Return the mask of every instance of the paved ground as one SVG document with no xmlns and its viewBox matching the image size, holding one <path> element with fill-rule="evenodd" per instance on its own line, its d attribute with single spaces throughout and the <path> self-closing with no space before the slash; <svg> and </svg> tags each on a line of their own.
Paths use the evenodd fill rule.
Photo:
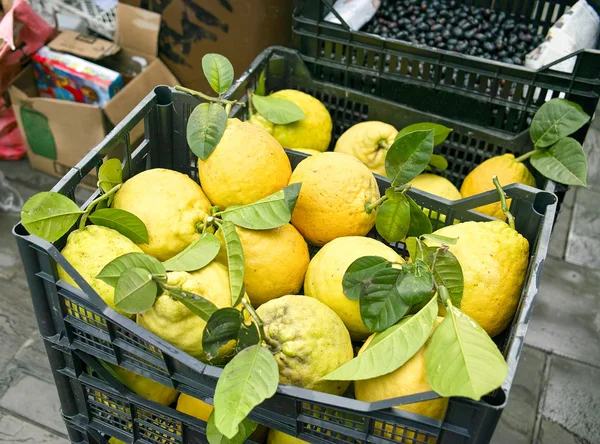
<svg viewBox="0 0 600 444">
<path fill-rule="evenodd" d="M 600 285 L 600 122 L 598 118 L 585 143 L 590 165 L 588 189 L 573 190 L 569 192 L 556 226 L 535 309 L 509 401 L 493 440 L 494 444 L 519 443 L 567 444 L 600 443 L 600 298 L 598 292 Z M 36 325 L 24 275 L 10 229 L 18 220 L 17 214 L 0 213 L 0 442 L 68 443 L 60 416 L 58 400 Z M 49 189 L 56 180 L 30 170 L 27 161 L 19 162 L 0 162 L 0 169 L 26 199 L 38 191 Z"/>
</svg>

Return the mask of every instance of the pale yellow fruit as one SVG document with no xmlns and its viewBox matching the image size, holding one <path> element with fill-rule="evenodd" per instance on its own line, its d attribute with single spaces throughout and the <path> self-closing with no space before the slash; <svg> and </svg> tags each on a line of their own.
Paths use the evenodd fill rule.
<svg viewBox="0 0 600 444">
<path fill-rule="evenodd" d="M 267 436 L 267 444 L 302 444 L 307 442 L 284 433 L 274 429 L 270 429 Z"/>
<path fill-rule="evenodd" d="M 310 155 L 314 155 L 322 153 L 320 152 L 322 151 L 312 150 L 314 149 L 309 149 L 293 148 L 293 151 L 295 151 Z"/>
<path fill-rule="evenodd" d="M 461 187 L 460 192 L 463 198 L 469 197 L 475 195 L 491 190 L 495 189 L 492 179 L 496 175 L 502 187 L 514 183 L 519 183 L 535 187 L 536 185 L 535 179 L 531 173 L 522 162 L 516 162 L 513 154 L 505 154 L 504 155 L 493 157 L 483 162 L 469 173 L 464 180 Z M 504 220 L 506 219 L 499 202 L 475 208 L 475 210 L 488 215 Z M 506 203 L 510 205 L 511 198 Z"/>
<path fill-rule="evenodd" d="M 462 198 L 461 194 L 455 186 L 448 179 L 434 174 L 425 173 L 417 176 L 408 183 L 412 185 L 412 187 L 449 200 L 459 200 Z"/>
<path fill-rule="evenodd" d="M 355 391 L 356 399 L 367 402 L 374 402 L 386 399 L 431 391 L 431 387 L 427 380 L 425 356 L 428 342 L 417 353 L 402 366 L 393 372 L 371 379 L 355 381 Z M 410 404 L 395 406 L 395 408 L 440 420 L 444 418 L 448 404 L 448 398 L 441 398 L 433 400 Z M 404 442 L 402 437 L 405 431 L 409 443 L 413 439 L 432 444 L 437 441 L 432 436 L 426 439 L 425 435 L 415 436 L 415 432 L 396 429 L 394 433 L 398 439 L 394 440 Z M 365 343 L 359 352 L 360 356 L 368 346 L 373 337 L 372 335 Z M 393 427 L 391 425 L 385 425 L 385 431 L 392 432 Z M 391 433 L 379 433 L 388 439 L 392 439 Z M 381 423 L 375 425 L 375 429 L 380 431 L 383 427 Z M 436 321 L 436 327 L 444 320 L 439 316 Z"/>
<path fill-rule="evenodd" d="M 368 168 L 355 158 L 341 153 L 326 152 L 319 155 L 309 157 L 301 161 L 292 174 L 289 184 L 302 183 L 301 190 L 292 217 L 292 223 L 310 243 L 321 246 L 336 238 L 344 236 L 364 236 L 375 226 L 376 212 L 366 213 L 365 205 L 374 202 L 380 198 L 379 189 L 375 178 Z"/>
<path fill-rule="evenodd" d="M 393 143 L 398 132 L 393 126 L 383 122 L 377 121 L 369 121 L 356 124 L 351 127 L 341 135 L 336 144 L 334 151 L 354 156 L 367 166 L 372 172 L 386 177 L 385 164 L 385 159 L 389 148 Z"/>
<path fill-rule="evenodd" d="M 364 256 L 379 256 L 391 261 L 401 263 L 405 261 L 393 249 L 381 242 L 371 238 L 355 236 L 338 238 L 325 245 L 312 259 L 307 270 L 304 286 L 305 295 L 318 299 L 332 309 L 342 320 L 349 331 L 352 338 L 357 340 L 366 338 L 370 334 L 361 319 L 359 300 L 349 300 L 343 292 L 342 281 L 347 268 L 357 259 Z"/>
<path fill-rule="evenodd" d="M 137 315 L 137 323 L 186 353 L 201 360 L 206 359 L 202 346 L 202 340 L 203 332 L 206 322 L 192 312 L 181 303 L 177 301 L 167 294 L 158 297 L 152 308 L 145 312 Z M 227 267 L 217 262 L 211 262 L 208 266 L 192 273 L 182 272 L 174 272 L 168 273 L 168 284 L 199 295 L 211 301 L 219 308 L 231 307 L 231 298 L 229 286 L 229 279 Z"/>
<path fill-rule="evenodd" d="M 456 256 L 461 265 L 464 281 L 464 288 L 461 303 L 459 308 L 473 319 L 492 337 L 502 332 L 510 323 L 515 313 L 519 300 L 528 264 L 529 245 L 527 239 L 502 221 L 492 221 L 488 222 L 466 222 L 442 228 L 433 233 L 458 239 L 457 244 L 449 246 L 449 251 Z M 427 245 L 437 245 L 428 240 Z"/>
<path fill-rule="evenodd" d="M 158 403 L 162 405 L 167 406 L 174 402 L 177 397 L 179 392 L 172 388 L 167 387 L 143 376 L 139 375 L 121 367 L 110 365 L 110 366 L 130 390 L 142 397 Z"/>
<path fill-rule="evenodd" d="M 142 172 L 127 180 L 116 194 L 113 204 L 114 208 L 125 210 L 134 214 L 144 222 L 148 231 L 149 243 L 140 245 L 141 249 L 146 253 L 164 261 L 179 253 L 200 236 L 196 229 L 197 223 L 202 222 L 209 213 L 211 205 L 199 185 L 186 175 L 175 171 L 157 168 Z"/>
<path fill-rule="evenodd" d="M 239 227 L 235 227 L 244 250 L 245 268 L 244 281 L 247 293 L 256 307 L 272 299 L 285 295 L 297 293 L 302 287 L 307 268 L 310 260 L 308 246 L 300 233 L 289 223 L 281 227 L 269 230 L 250 230 Z M 226 248 L 222 247 L 217 258 L 221 263 L 227 264 Z M 220 231 L 216 234 L 220 237 Z"/>
<path fill-rule="evenodd" d="M 327 109 L 319 100 L 299 90 L 279 90 L 268 97 L 285 99 L 295 103 L 305 113 L 306 117 L 296 122 L 284 125 L 274 124 L 268 121 L 261 114 L 256 114 L 249 120 L 254 124 L 260 125 L 272 134 L 283 147 L 293 149 L 297 148 L 310 149 L 318 151 L 326 151 L 329 145 L 331 139 L 332 123 L 331 117 Z"/>
<path fill-rule="evenodd" d="M 209 417 L 213 410 L 213 406 L 202 401 L 187 394 L 183 393 L 179 396 L 176 409 L 179 411 L 187 414 L 203 421 L 208 422 Z"/>
<path fill-rule="evenodd" d="M 279 367 L 280 383 L 287 384 L 337 395 L 342 394 L 348 386 L 348 381 L 329 381 L 320 379 L 353 358 L 352 344 L 348 331 L 337 314 L 324 304 L 315 299 L 306 296 L 288 295 L 270 301 L 260 306 L 256 311 L 263 322 L 267 342 L 274 350 L 274 355 Z"/>
<path fill-rule="evenodd" d="M 212 203 L 223 209 L 233 205 L 242 205 L 252 203 L 278 191 L 287 185 L 291 172 L 291 166 L 288 158 L 282 146 L 269 133 L 259 126 L 233 119 L 229 119 L 226 129 L 216 148 L 205 161 L 198 159 L 198 167 L 200 182 L 204 191 Z"/>
<path fill-rule="evenodd" d="M 95 290 L 108 306 L 127 316 L 131 316 L 117 309 L 114 303 L 114 288 L 96 277 L 105 266 L 116 258 L 128 253 L 142 253 L 141 249 L 129 239 L 118 232 L 107 227 L 95 225 L 90 225 L 81 230 L 76 230 L 69 234 L 66 244 L 61 253 L 65 258 L 79 273 L 88 284 Z M 77 288 L 78 286 L 62 267 L 58 266 L 58 274 L 61 279 Z"/>
</svg>

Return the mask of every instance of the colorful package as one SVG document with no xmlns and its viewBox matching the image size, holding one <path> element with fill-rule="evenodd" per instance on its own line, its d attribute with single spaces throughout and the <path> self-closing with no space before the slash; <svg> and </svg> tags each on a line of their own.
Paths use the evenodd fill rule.
<svg viewBox="0 0 600 444">
<path fill-rule="evenodd" d="M 40 96 L 103 106 L 123 87 L 122 76 L 117 72 L 103 67 L 78 57 L 54 51 L 44 45 L 32 58 L 35 77 Z"/>
</svg>

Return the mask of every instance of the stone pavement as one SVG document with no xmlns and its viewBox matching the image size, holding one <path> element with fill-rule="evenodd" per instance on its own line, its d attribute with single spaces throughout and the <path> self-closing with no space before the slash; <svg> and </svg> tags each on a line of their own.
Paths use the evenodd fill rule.
<svg viewBox="0 0 600 444">
<path fill-rule="evenodd" d="M 598 118 L 589 133 L 585 146 L 589 163 L 589 188 L 569 190 L 557 222 L 527 338 L 508 403 L 493 438 L 492 443 L 591 444 L 600 443 L 600 126 Z M 22 442 L 67 444 L 66 432 L 60 417 L 59 405 L 43 346 L 39 337 L 26 282 L 14 240 L 10 231 L 19 218 L 17 214 L 0 213 L 0 442 Z M 51 188 L 56 180 L 40 173 L 31 171 L 26 161 L 16 162 L 0 162 L 0 169 L 26 199 L 37 192 Z M 83 199 L 87 193 L 83 189 L 80 194 Z"/>
</svg>

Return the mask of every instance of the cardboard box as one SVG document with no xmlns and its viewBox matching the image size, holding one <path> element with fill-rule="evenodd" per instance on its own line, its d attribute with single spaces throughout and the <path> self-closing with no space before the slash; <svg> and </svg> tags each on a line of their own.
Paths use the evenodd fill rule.
<svg viewBox="0 0 600 444">
<path fill-rule="evenodd" d="M 19 127 L 24 136 L 28 157 L 33 168 L 58 177 L 62 176 L 103 139 L 110 128 L 118 123 L 157 85 L 178 85 L 178 80 L 158 57 L 158 40 L 161 18 L 159 14 L 120 3 L 117 8 L 117 34 L 114 43 L 79 35 L 74 32 L 64 32 L 49 44 L 51 48 L 68 52 L 97 61 L 120 50 L 126 57 L 135 56 L 145 58 L 148 62 L 146 69 L 135 77 L 114 97 L 104 107 L 55 99 L 39 97 L 31 67 L 27 67 L 12 82 L 9 92 Z M 143 136 L 143 124 L 141 123 L 130 133 L 132 143 Z"/>
<path fill-rule="evenodd" d="M 291 41 L 291 30 L 293 7 L 293 0 L 120 0 L 129 4 L 151 10 L 161 14 L 163 19 L 159 43 L 159 54 L 161 58 L 184 86 L 208 93 L 212 92 L 202 73 L 201 60 L 205 53 L 218 53 L 227 57 L 233 64 L 236 79 L 245 71 L 258 54 L 268 47 L 275 45 L 289 46 Z"/>
</svg>

